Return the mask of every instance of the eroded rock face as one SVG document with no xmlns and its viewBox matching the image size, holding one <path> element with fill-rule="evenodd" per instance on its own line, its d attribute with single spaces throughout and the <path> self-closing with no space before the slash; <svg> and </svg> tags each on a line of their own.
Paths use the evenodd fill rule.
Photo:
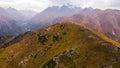
<svg viewBox="0 0 120 68">
<path fill-rule="evenodd" d="M 76 14 L 71 17 L 70 18 L 69 20 L 73 21 L 79 24 L 81 24 L 94 30 L 100 32 L 104 33 L 105 35 L 115 40 L 116 41 L 120 42 L 120 38 L 119 40 L 120 36 L 120 24 L 119 26 L 120 22 L 120 11 L 118 10 L 104 10 L 95 9 L 91 10 L 87 10 L 83 12 L 81 12 L 77 14 Z"/>
</svg>

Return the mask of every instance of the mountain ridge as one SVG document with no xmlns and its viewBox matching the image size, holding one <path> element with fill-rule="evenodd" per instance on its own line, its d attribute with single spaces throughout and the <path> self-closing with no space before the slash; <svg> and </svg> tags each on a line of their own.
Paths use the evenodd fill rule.
<svg viewBox="0 0 120 68">
<path fill-rule="evenodd" d="M 61 68 L 65 67 L 66 68 L 73 67 L 78 68 L 87 67 L 91 68 L 110 67 L 116 68 L 117 64 L 119 67 L 119 62 L 120 60 L 118 60 L 120 55 L 117 53 L 120 53 L 119 48 L 110 43 L 109 43 L 106 41 L 105 41 L 95 34 L 82 26 L 73 23 L 67 22 L 62 22 L 64 23 L 59 23 L 44 27 L 43 28 L 32 31 L 26 33 L 21 37 L 17 39 L 22 39 L 14 43 L 7 47 L 0 49 L 0 64 L 1 68 L 14 68 L 18 67 L 23 68 L 23 67 L 30 68 L 39 68 L 37 67 L 44 68 L 48 67 L 57 68 Z"/>
<path fill-rule="evenodd" d="M 45 10 L 37 14 L 29 21 L 28 22 L 28 28 L 29 30 L 33 30 L 43 26 L 47 24 L 50 24 L 54 22 L 67 21 L 65 20 L 69 21 L 78 22 L 80 24 L 82 24 L 90 28 L 91 28 L 96 31 L 99 32 L 103 33 L 110 38 L 113 39 L 118 42 L 120 41 L 119 37 L 120 37 L 119 35 L 120 31 L 119 21 L 120 15 L 120 10 L 107 9 L 103 10 L 99 9 L 88 8 L 84 8 L 84 9 L 79 7 L 78 9 L 78 7 L 74 7 L 70 8 L 69 5 L 68 6 L 64 6 L 58 7 L 60 6 L 54 6 L 46 8 Z M 62 13 L 63 11 L 64 9 L 64 13 Z"/>
</svg>

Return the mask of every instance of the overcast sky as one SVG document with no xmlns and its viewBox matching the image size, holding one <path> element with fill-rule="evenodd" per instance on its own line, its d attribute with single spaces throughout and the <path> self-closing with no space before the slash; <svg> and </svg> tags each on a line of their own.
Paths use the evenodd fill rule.
<svg viewBox="0 0 120 68">
<path fill-rule="evenodd" d="M 24 10 L 25 9 L 30 10 L 41 11 L 49 6 L 58 5 L 60 6 L 68 3 L 72 5 L 78 6 L 81 7 L 90 7 L 104 9 L 111 8 L 116 9 L 120 9 L 120 0 L 0 0 L 0 7 L 2 7 L 6 8 L 11 7 L 15 8 L 19 10 Z"/>
</svg>

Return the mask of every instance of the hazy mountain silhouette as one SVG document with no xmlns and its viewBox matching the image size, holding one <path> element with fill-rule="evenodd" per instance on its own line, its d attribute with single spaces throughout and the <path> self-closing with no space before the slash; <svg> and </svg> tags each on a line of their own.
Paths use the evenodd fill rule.
<svg viewBox="0 0 120 68">
<path fill-rule="evenodd" d="M 18 11 L 16 9 L 10 8 L 6 9 L 0 8 L 0 36 L 14 35 L 16 35 L 20 34 L 23 30 L 22 26 L 20 25 L 22 25 L 24 20 L 25 20 L 26 17 Z"/>
<path fill-rule="evenodd" d="M 49 7 L 47 8 L 43 11 L 35 15 L 28 23 L 30 28 L 33 29 L 40 27 L 42 25 L 49 24 L 47 23 L 52 23 L 55 19 L 63 17 L 67 17 L 77 13 L 81 11 L 83 9 L 81 8 L 69 5 L 64 5 L 60 7 L 56 6 Z"/>
</svg>

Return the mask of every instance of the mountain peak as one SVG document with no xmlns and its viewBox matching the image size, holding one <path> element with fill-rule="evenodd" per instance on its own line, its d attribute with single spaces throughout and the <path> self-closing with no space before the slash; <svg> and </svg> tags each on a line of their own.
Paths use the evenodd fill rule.
<svg viewBox="0 0 120 68">
<path fill-rule="evenodd" d="M 11 7 L 7 8 L 8 11 L 17 11 L 17 10 Z"/>
<path fill-rule="evenodd" d="M 90 11 L 94 9 L 91 7 L 87 7 L 89 8 L 84 8 L 84 11 Z"/>
<path fill-rule="evenodd" d="M 79 7 L 72 5 L 68 3 L 67 4 L 60 6 L 53 6 L 46 8 L 48 9 L 52 9 L 50 10 L 55 9 L 79 9 L 77 8 L 81 9 L 81 7 Z"/>
<path fill-rule="evenodd" d="M 62 8 L 66 8 L 73 9 L 80 8 L 81 10 L 81 7 L 78 7 L 74 5 L 72 5 L 68 3 L 60 7 Z"/>
</svg>

